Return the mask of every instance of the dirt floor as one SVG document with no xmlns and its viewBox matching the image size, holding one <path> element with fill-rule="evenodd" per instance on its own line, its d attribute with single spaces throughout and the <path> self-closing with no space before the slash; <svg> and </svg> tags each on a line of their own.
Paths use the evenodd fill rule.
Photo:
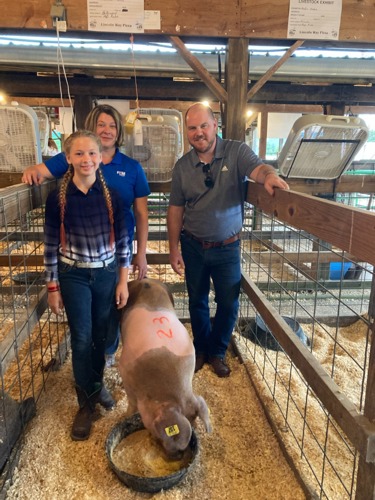
<svg viewBox="0 0 375 500">
<path fill-rule="evenodd" d="M 73 442 L 70 437 L 70 427 L 77 408 L 74 390 L 70 358 L 66 361 L 61 370 L 50 374 L 45 392 L 38 403 L 37 416 L 30 422 L 26 433 L 19 464 L 15 472 L 13 484 L 8 491 L 7 499 L 38 500 L 79 500 L 125 499 L 146 498 L 172 500 L 187 499 L 214 500 L 297 500 L 306 498 L 283 455 L 261 408 L 244 367 L 237 358 L 227 355 L 232 372 L 228 379 L 219 379 L 207 365 L 193 377 L 194 391 L 205 398 L 210 409 L 213 432 L 206 435 L 201 421 L 197 422 L 196 431 L 200 444 L 200 452 L 196 463 L 184 480 L 172 489 L 153 494 L 140 493 L 127 488 L 110 469 L 105 452 L 106 437 L 114 425 L 122 420 L 127 405 L 126 398 L 116 366 L 105 370 L 106 383 L 117 401 L 117 407 L 108 413 L 100 409 L 89 440 L 82 442 Z"/>
</svg>

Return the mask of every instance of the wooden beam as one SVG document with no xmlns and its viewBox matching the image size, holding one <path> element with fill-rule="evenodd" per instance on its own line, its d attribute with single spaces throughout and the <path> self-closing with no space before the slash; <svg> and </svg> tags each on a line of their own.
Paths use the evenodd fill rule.
<svg viewBox="0 0 375 500">
<path fill-rule="evenodd" d="M 181 56 L 187 63 L 191 67 L 207 86 L 220 102 L 226 103 L 228 96 L 226 91 L 218 81 L 210 74 L 199 60 L 192 54 L 190 52 L 180 38 L 176 36 L 170 36 L 169 39 Z"/>
<path fill-rule="evenodd" d="M 374 89 L 370 87 L 360 87 L 346 84 L 326 86 L 293 84 L 282 82 L 268 82 L 257 92 L 252 101 L 251 106 L 258 111 L 264 111 L 255 107 L 266 105 L 267 111 L 301 112 L 322 112 L 322 104 L 329 102 L 356 102 L 358 106 L 350 108 L 356 113 L 364 113 L 375 112 L 370 106 L 375 106 L 375 98 Z M 216 96 L 202 81 L 174 81 L 170 78 L 138 78 L 139 99 L 191 101 L 195 102 L 207 98 L 215 102 Z M 56 105 L 59 106 L 59 83 L 57 78 L 53 76 L 43 78 L 36 75 L 17 72 L 10 73 L 0 72 L 0 86 L 5 93 L 12 98 L 16 96 L 26 98 L 57 98 Z M 97 98 L 115 98 L 131 100 L 135 100 L 135 90 L 134 81 L 121 78 L 96 78 L 89 76 L 84 78 L 76 76 L 69 79 L 70 92 L 72 97 L 76 95 L 91 95 Z M 287 107 L 294 106 L 293 111 Z M 65 89 L 63 97 L 67 97 Z"/>
<path fill-rule="evenodd" d="M 267 141 L 268 129 L 268 113 L 267 111 L 263 111 L 258 115 L 259 135 L 259 157 L 261 158 L 265 158 L 266 156 Z"/>
<path fill-rule="evenodd" d="M 345 115 L 346 105 L 345 107 L 345 102 L 340 102 L 342 103 L 337 103 L 327 104 L 326 109 L 326 114 L 330 115 L 334 115 L 343 116 Z"/>
<path fill-rule="evenodd" d="M 344 175 L 336 180 L 320 180 L 314 181 L 302 179 L 286 179 L 291 189 L 302 193 L 311 194 L 340 193 L 357 193 L 370 194 L 375 193 L 375 175 Z"/>
<path fill-rule="evenodd" d="M 161 27 L 147 31 L 142 37 L 154 35 L 160 39 L 165 34 L 205 38 L 212 37 L 222 39 L 228 37 L 251 37 L 264 45 L 270 45 L 269 40 L 285 40 L 288 28 L 289 2 L 282 0 L 270 3 L 259 0 L 229 2 L 225 0 L 209 0 L 205 2 L 198 0 L 181 0 L 177 1 L 145 0 L 144 8 L 150 11 L 160 11 Z M 2 16 L 0 23 L 1 28 L 11 28 L 17 30 L 41 32 L 47 35 L 55 32 L 50 14 L 52 2 L 48 0 L 20 0 L 7 5 L 7 14 Z M 375 15 L 372 2 L 368 1 L 357 2 L 350 0 L 345 0 L 342 5 L 339 35 L 339 40 L 361 46 L 364 42 L 375 43 Z M 63 0 L 63 4 L 67 12 L 67 22 L 68 36 L 75 38 L 87 35 L 94 37 L 95 33 L 88 31 L 87 0 Z M 110 39 L 125 39 L 128 35 L 123 31 L 119 33 L 104 33 Z M 329 46 L 338 46 L 339 42 L 328 40 Z"/>
<path fill-rule="evenodd" d="M 316 358 L 294 333 L 291 328 L 287 326 L 279 313 L 266 298 L 265 296 L 246 273 L 242 272 L 241 285 L 250 300 L 285 351 L 293 361 L 293 363 L 302 374 L 307 383 L 312 389 L 318 398 L 340 426 L 363 457 L 373 462 L 375 457 L 370 455 L 374 448 L 375 440 L 375 423 L 371 423 L 366 417 L 358 413 L 356 407 L 342 392 Z"/>
<path fill-rule="evenodd" d="M 247 201 L 268 214 L 273 215 L 283 222 L 299 229 L 306 231 L 319 238 L 333 245 L 354 255 L 361 261 L 375 265 L 375 213 L 350 207 L 323 199 L 287 190 L 276 189 L 274 196 L 269 196 L 263 186 L 249 181 L 247 196 Z"/>
<path fill-rule="evenodd" d="M 243 141 L 245 140 L 246 110 L 249 67 L 248 39 L 231 39 L 228 40 L 227 53 L 227 58 L 225 66 L 225 79 L 228 96 L 227 102 L 225 106 L 225 127 L 223 137 Z"/>
<path fill-rule="evenodd" d="M 87 116 L 93 107 L 93 100 L 91 96 L 87 95 L 76 95 L 74 103 L 74 111 L 76 122 L 77 129 L 83 129 L 85 122 Z"/>
<path fill-rule="evenodd" d="M 290 57 L 304 42 L 304 40 L 297 40 L 280 58 L 273 66 L 266 71 L 266 72 L 249 91 L 247 95 L 247 100 L 250 101 L 258 91 L 274 74 Z M 251 63 L 250 68 L 251 70 Z"/>
<path fill-rule="evenodd" d="M 50 190 L 57 186 L 57 180 L 52 180 L 44 182 L 41 186 L 29 186 L 19 183 L 22 173 L 10 173 L 4 172 L 0 174 L 0 186 L 4 186 L 0 191 L 0 196 L 2 205 L 0 208 L 0 227 L 24 215 L 31 210 L 39 207 L 45 203 L 46 198 Z M 295 179 L 287 179 L 292 189 L 301 193 L 312 194 L 323 193 L 346 192 L 370 194 L 375 192 L 375 175 L 345 175 L 336 181 L 322 181 L 309 183 L 305 180 Z M 151 191 L 155 193 L 170 193 L 170 181 L 161 183 L 153 182 L 149 183 Z M 11 184 L 17 182 L 17 184 Z"/>
<path fill-rule="evenodd" d="M 20 184 L 22 175 L 22 172 L 0 172 L 0 189 L 2 188 L 6 188 L 12 185 L 19 184 Z"/>
<path fill-rule="evenodd" d="M 375 460 L 372 460 L 373 463 L 367 463 L 366 458 L 361 456 L 359 461 L 358 468 L 357 486 L 356 493 L 356 498 L 361 499 L 374 498 L 375 492 Z M 375 342 L 372 340 L 370 348 L 370 352 L 368 364 L 368 374 L 366 388 L 365 404 L 363 413 L 370 421 L 375 422 L 375 400 L 374 396 L 375 392 Z M 372 330 L 372 339 L 375 338 L 375 324 L 373 321 L 371 326 Z"/>
</svg>

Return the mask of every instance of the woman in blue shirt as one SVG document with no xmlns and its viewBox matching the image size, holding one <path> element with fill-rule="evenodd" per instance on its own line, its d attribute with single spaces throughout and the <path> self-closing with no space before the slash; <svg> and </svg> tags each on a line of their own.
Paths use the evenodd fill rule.
<svg viewBox="0 0 375 500">
<path fill-rule="evenodd" d="M 70 166 L 59 187 L 49 194 L 46 202 L 44 236 L 44 257 L 49 305 L 53 313 L 58 314 L 65 308 L 71 334 L 72 358 L 73 370 L 79 407 L 72 426 L 71 436 L 73 440 L 86 440 L 89 436 L 96 402 L 110 410 L 114 402 L 102 383 L 105 363 L 105 349 L 109 321 L 115 301 L 119 309 L 126 305 L 128 297 L 127 283 L 131 252 L 125 222 L 121 196 L 115 191 L 107 187 L 99 167 L 101 142 L 95 133 L 83 130 L 75 132 L 65 142 L 64 146 Z M 115 275 L 118 267 L 118 281 Z"/>
<path fill-rule="evenodd" d="M 120 193 L 124 203 L 126 225 L 131 245 L 133 240 L 135 225 L 137 244 L 136 253 L 133 259 L 133 271 L 138 273 L 138 279 L 144 278 L 147 273 L 146 246 L 148 237 L 148 219 L 147 198 L 150 192 L 146 177 L 142 167 L 137 161 L 120 152 L 119 147 L 123 144 L 125 133 L 120 113 L 110 105 L 97 105 L 88 115 L 85 122 L 85 128 L 97 134 L 100 139 L 102 147 L 102 156 L 101 169 L 108 187 L 115 189 Z M 23 172 L 22 182 L 29 184 L 40 184 L 46 179 L 63 176 L 68 169 L 68 164 L 64 153 L 60 153 L 43 163 L 29 167 Z M 117 322 L 114 318 L 114 324 L 110 326 L 107 350 L 107 366 L 114 364 L 114 354 L 118 346 L 119 336 Z"/>
<path fill-rule="evenodd" d="M 147 271 L 146 248 L 148 233 L 148 219 L 147 198 L 150 192 L 146 177 L 142 167 L 137 161 L 120 152 L 119 148 L 124 142 L 124 129 L 120 113 L 110 105 L 97 105 L 88 115 L 85 122 L 85 129 L 95 132 L 99 136 L 102 146 L 102 159 L 101 168 L 107 185 L 119 191 L 124 201 L 125 217 L 130 239 L 132 242 L 134 234 L 134 225 L 136 229 L 137 251 L 133 259 L 133 270 L 138 272 L 138 279 L 145 278 Z M 29 167 L 23 171 L 22 182 L 29 184 L 40 184 L 46 179 L 63 176 L 69 167 L 64 153 L 60 153 L 40 164 Z"/>
</svg>

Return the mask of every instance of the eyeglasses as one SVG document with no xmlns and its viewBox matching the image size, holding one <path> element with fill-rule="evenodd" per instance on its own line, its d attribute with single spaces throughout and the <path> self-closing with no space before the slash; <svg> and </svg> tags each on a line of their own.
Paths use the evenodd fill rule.
<svg viewBox="0 0 375 500">
<path fill-rule="evenodd" d="M 210 189 L 213 188 L 214 184 L 214 180 L 212 176 L 212 173 L 210 168 L 210 164 L 206 163 L 208 164 L 203 164 L 202 168 L 203 172 L 206 176 L 204 180 L 205 186 Z"/>
</svg>

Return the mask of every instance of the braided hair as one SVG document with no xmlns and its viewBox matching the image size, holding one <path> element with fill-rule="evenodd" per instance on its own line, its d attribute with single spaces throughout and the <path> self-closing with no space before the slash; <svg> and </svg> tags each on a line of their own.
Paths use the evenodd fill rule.
<svg viewBox="0 0 375 500">
<path fill-rule="evenodd" d="M 65 255 L 66 247 L 66 235 L 64 222 L 66 207 L 66 195 L 68 186 L 74 175 L 74 168 L 70 163 L 68 169 L 63 178 L 59 190 L 59 196 L 58 196 L 60 211 L 60 240 L 63 254 Z M 115 240 L 114 227 L 114 218 L 112 201 L 109 189 L 105 181 L 100 166 L 97 172 L 98 172 L 98 177 L 102 187 L 107 209 L 111 228 L 110 233 L 110 245 L 113 249 Z M 91 138 L 98 146 L 100 152 L 102 148 L 100 139 L 97 137 L 95 133 L 87 130 L 78 130 L 67 138 L 64 144 L 64 151 L 67 157 L 69 155 L 74 141 L 79 138 Z"/>
</svg>

